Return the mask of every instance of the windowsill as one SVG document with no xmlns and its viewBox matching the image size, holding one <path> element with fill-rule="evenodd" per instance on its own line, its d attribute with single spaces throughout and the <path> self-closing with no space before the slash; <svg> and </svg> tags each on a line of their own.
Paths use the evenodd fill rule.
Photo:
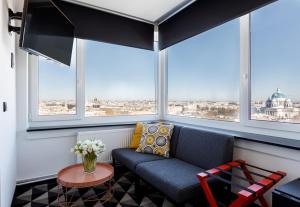
<svg viewBox="0 0 300 207">
<path fill-rule="evenodd" d="M 84 129 L 88 128 L 92 128 L 111 127 L 120 127 L 118 126 L 124 127 L 128 126 L 131 127 L 136 125 L 137 121 L 146 122 L 158 122 L 163 120 L 155 119 L 150 120 L 150 119 L 148 120 L 142 120 L 123 122 L 106 123 L 90 124 L 73 125 L 51 126 L 45 126 L 31 127 L 27 128 L 27 132 L 49 131 L 60 130 Z"/>
<path fill-rule="evenodd" d="M 237 133 L 235 132 L 233 133 L 235 137 L 236 138 L 242 140 L 250 141 L 260 143 L 277 146 L 280 147 L 288 148 L 289 149 L 300 150 L 300 140 L 291 139 L 279 137 L 270 136 L 258 134 L 245 133 L 241 132 Z"/>
<path fill-rule="evenodd" d="M 269 135 L 262 133 L 258 132 L 249 132 L 243 130 L 236 126 L 240 123 L 236 123 L 235 127 L 231 127 L 232 123 L 228 123 L 228 126 L 226 126 L 226 123 L 222 123 L 223 127 L 215 126 L 207 126 L 196 123 L 190 123 L 180 120 L 176 121 L 173 119 L 169 120 L 165 120 L 181 126 L 185 126 L 194 128 L 198 128 L 200 129 L 213 131 L 221 133 L 225 133 L 234 136 L 236 139 L 249 141 L 253 142 L 266 144 L 281 147 L 287 148 L 289 149 L 300 150 L 300 139 L 292 138 L 288 136 L 284 136 L 278 135 L 280 136 Z M 291 133 L 295 136 L 300 137 L 299 132 L 285 132 L 286 134 Z M 278 130 L 278 134 L 283 131 Z M 276 131 L 275 128 L 273 131 L 277 132 Z M 255 131 L 253 126 L 252 129 Z"/>
<path fill-rule="evenodd" d="M 131 123 L 124 123 L 108 124 L 88 125 L 74 126 L 76 125 L 70 126 L 61 126 L 43 127 L 30 127 L 25 131 L 29 132 L 46 131 L 60 130 L 75 129 L 93 128 L 109 127 L 122 126 L 133 126 L 136 124 L 133 122 Z"/>
</svg>

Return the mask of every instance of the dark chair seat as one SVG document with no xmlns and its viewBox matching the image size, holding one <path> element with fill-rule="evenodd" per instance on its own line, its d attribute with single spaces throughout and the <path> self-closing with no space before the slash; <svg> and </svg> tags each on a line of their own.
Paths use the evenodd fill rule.
<svg viewBox="0 0 300 207">
<path fill-rule="evenodd" d="M 159 156 L 150 154 L 140 153 L 136 152 L 134 149 L 124 148 L 119 148 L 121 149 L 116 149 L 112 150 L 112 157 L 116 160 L 124 165 L 134 172 L 135 172 L 136 166 L 138 164 L 144 162 L 152 161 L 157 160 L 161 160 L 166 158 Z"/>
<path fill-rule="evenodd" d="M 142 163 L 138 164 L 136 168 L 136 172 L 139 176 L 159 190 L 165 194 L 174 201 L 178 203 L 182 203 L 189 199 L 198 197 L 203 196 L 201 187 L 197 178 L 196 175 L 204 170 L 196 166 L 180 160 L 175 158 L 173 159 L 166 159 L 157 161 Z"/>
</svg>

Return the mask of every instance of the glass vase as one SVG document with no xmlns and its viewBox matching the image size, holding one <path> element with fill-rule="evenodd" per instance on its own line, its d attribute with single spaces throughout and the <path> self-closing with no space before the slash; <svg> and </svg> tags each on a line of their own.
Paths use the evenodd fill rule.
<svg viewBox="0 0 300 207">
<path fill-rule="evenodd" d="M 89 173 L 93 173 L 95 170 L 96 166 L 97 156 L 94 153 L 88 154 L 82 157 L 83 161 L 84 172 Z"/>
</svg>

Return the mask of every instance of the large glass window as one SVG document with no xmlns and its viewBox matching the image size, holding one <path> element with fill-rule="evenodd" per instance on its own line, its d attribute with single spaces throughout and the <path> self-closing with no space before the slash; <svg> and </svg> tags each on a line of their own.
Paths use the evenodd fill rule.
<svg viewBox="0 0 300 207">
<path fill-rule="evenodd" d="M 48 60 L 42 57 L 38 57 L 38 103 L 39 107 L 38 111 L 38 115 L 44 116 L 55 115 L 72 115 L 76 114 L 76 76 L 76 47 L 74 46 L 72 57 L 72 62 L 70 67 L 58 63 L 53 61 Z"/>
<path fill-rule="evenodd" d="M 232 121 L 239 121 L 239 84 L 240 52 L 239 20 L 236 19 L 220 26 L 168 48 L 168 114 L 175 115 L 209 119 Z"/>
<path fill-rule="evenodd" d="M 156 114 L 156 99 L 155 80 L 157 57 L 155 52 L 146 50 L 122 46 L 103 43 L 92 41 L 85 41 L 84 61 L 85 79 L 85 93 L 86 97 L 85 112 L 85 116 L 104 116 L 127 115 L 137 115 Z"/>
<path fill-rule="evenodd" d="M 296 123 L 300 123 L 300 84 L 299 80 L 300 74 L 300 11 L 300 1 L 294 0 L 280 0 L 263 8 L 251 13 L 251 86 L 252 92 L 251 99 L 251 118 L 258 120 L 275 121 Z"/>
</svg>

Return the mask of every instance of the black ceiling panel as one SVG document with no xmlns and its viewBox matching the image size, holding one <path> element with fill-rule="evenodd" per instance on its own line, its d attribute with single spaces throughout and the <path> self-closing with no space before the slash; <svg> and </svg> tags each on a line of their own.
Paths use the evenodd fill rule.
<svg viewBox="0 0 300 207">
<path fill-rule="evenodd" d="M 159 25 L 159 46 L 160 50 L 164 49 L 179 42 L 196 35 L 206 31 L 212 28 L 239 17 L 252 11 L 275 1 L 277 0 L 198 0 L 193 3 L 164 22 Z"/>
<path fill-rule="evenodd" d="M 55 4 L 69 19 L 73 24 L 75 28 L 75 37 L 79 38 L 92 40 L 121 45 L 145 49 L 149 50 L 153 50 L 154 34 L 154 25 L 117 15 L 106 12 L 99 10 L 59 0 L 52 0 Z"/>
</svg>

